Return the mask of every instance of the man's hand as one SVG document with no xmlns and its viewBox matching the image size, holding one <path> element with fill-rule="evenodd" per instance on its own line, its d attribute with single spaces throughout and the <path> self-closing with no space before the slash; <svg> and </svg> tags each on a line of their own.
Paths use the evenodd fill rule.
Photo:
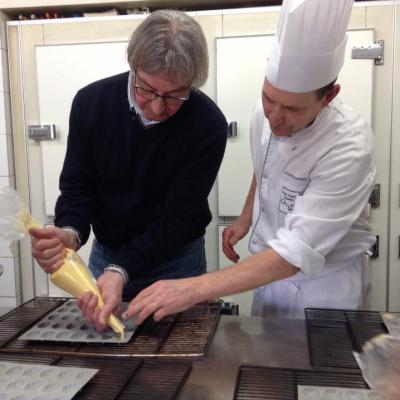
<svg viewBox="0 0 400 400">
<path fill-rule="evenodd" d="M 228 259 L 236 263 L 239 261 L 239 255 L 235 252 L 234 247 L 240 239 L 241 240 L 248 232 L 250 227 L 249 224 L 245 223 L 239 218 L 223 230 L 222 238 L 223 240 L 222 244 L 222 248 L 224 253 Z"/>
<path fill-rule="evenodd" d="M 200 302 L 203 301 L 196 285 L 196 278 L 186 278 L 175 280 L 162 280 L 157 282 L 141 291 L 130 303 L 126 311 L 123 315 L 123 319 L 127 319 L 135 314 L 136 317 L 135 322 L 138 326 L 148 317 L 152 314 L 155 321 L 158 321 L 168 315 L 183 311 Z"/>
<path fill-rule="evenodd" d="M 76 240 L 75 236 L 72 232 L 53 226 L 43 228 L 31 228 L 29 231 L 31 238 L 32 254 L 43 269 L 48 273 L 52 273 L 62 266 L 65 253 L 65 248 L 75 249 L 75 244 Z"/>
<path fill-rule="evenodd" d="M 87 292 L 78 299 L 78 305 L 81 310 L 82 314 L 89 323 L 93 324 L 98 331 L 103 331 L 108 326 L 107 319 L 112 312 L 117 316 L 119 316 L 122 297 L 122 293 L 124 285 L 124 279 L 118 272 L 107 271 L 98 278 L 97 283 L 104 302 L 104 307 L 101 309 L 97 306 L 98 302 L 97 296 L 91 292 Z"/>
</svg>

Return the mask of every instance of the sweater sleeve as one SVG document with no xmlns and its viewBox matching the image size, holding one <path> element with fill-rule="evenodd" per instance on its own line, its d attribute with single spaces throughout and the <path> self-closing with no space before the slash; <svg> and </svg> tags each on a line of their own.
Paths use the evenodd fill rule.
<svg viewBox="0 0 400 400">
<path fill-rule="evenodd" d="M 84 102 L 82 101 L 80 92 L 78 92 L 74 99 L 72 104 L 69 122 L 69 130 L 66 155 L 60 177 L 59 185 L 61 193 L 56 203 L 55 214 L 55 225 L 60 227 L 69 226 L 77 230 L 81 236 L 82 244 L 86 242 L 90 233 L 90 228 L 91 216 L 93 205 L 93 198 L 97 181 L 95 168 L 93 166 L 93 156 L 91 152 L 91 146 L 89 142 L 89 129 L 85 123 L 85 115 Z"/>
</svg>

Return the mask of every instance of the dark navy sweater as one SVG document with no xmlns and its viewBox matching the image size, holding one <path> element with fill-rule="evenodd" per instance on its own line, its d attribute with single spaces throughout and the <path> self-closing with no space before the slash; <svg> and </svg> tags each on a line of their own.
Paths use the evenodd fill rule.
<svg viewBox="0 0 400 400">
<path fill-rule="evenodd" d="M 189 100 L 182 105 L 178 112 L 166 121 L 149 128 L 143 128 L 137 116 L 130 111 L 127 95 L 128 72 L 92 83 L 79 91 L 72 102 L 67 151 L 60 179 L 61 194 L 56 203 L 56 226 L 72 226 L 80 232 L 83 244 L 87 241 L 91 225 L 98 241 L 105 246 L 119 250 L 114 263 L 125 268 L 131 279 L 143 277 L 149 269 L 173 258 L 188 243 L 204 234 L 211 217 L 207 199 L 222 160 L 226 143 L 226 120 L 214 102 L 200 91 L 192 91 Z"/>
</svg>

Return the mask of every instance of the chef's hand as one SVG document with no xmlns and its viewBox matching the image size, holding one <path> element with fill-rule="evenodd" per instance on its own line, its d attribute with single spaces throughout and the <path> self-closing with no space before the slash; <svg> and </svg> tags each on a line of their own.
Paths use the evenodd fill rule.
<svg viewBox="0 0 400 400">
<path fill-rule="evenodd" d="M 43 269 L 48 273 L 52 273 L 62 266 L 65 253 L 65 248 L 75 249 L 76 245 L 76 237 L 72 232 L 53 226 L 43 228 L 31 228 L 29 232 L 31 236 L 31 240 L 32 254 Z"/>
<path fill-rule="evenodd" d="M 135 322 L 138 326 L 148 317 L 152 314 L 155 321 L 158 321 L 168 315 L 183 311 L 202 301 L 198 290 L 196 278 L 184 278 L 186 279 L 168 280 L 160 280 L 140 292 L 130 303 L 127 309 L 122 316 L 123 320 L 135 315 L 136 317 Z"/>
<path fill-rule="evenodd" d="M 89 291 L 80 296 L 77 303 L 83 315 L 87 321 L 95 326 L 96 330 L 102 331 L 108 327 L 107 320 L 112 311 L 117 317 L 120 313 L 120 309 L 122 298 L 122 294 L 125 283 L 123 277 L 118 273 L 110 271 L 106 271 L 97 279 L 97 283 L 104 302 L 104 307 L 101 309 L 97 306 L 98 298 L 94 293 Z"/>
<path fill-rule="evenodd" d="M 234 247 L 237 243 L 240 240 L 248 233 L 250 226 L 239 218 L 223 230 L 222 237 L 222 248 L 224 253 L 228 259 L 236 263 L 239 261 L 239 255 L 235 252 Z"/>
</svg>

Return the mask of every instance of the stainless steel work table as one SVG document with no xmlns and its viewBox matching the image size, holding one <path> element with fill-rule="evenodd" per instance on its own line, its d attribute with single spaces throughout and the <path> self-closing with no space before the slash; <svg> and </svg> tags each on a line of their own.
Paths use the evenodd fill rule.
<svg viewBox="0 0 400 400">
<path fill-rule="evenodd" d="M 288 368 L 307 369 L 311 368 L 309 360 L 305 321 L 299 320 L 228 316 L 222 315 L 206 356 L 203 360 L 192 361 L 193 367 L 187 380 L 179 393 L 178 400 L 232 400 L 234 393 L 238 370 L 241 365 L 249 365 Z M 0 313 L 7 311 L 7 308 L 0 308 Z"/>
<path fill-rule="evenodd" d="M 232 400 L 235 388 L 236 379 L 239 366 L 244 364 L 262 366 L 289 368 L 310 369 L 306 331 L 304 320 L 298 320 L 262 318 L 231 316 L 222 316 L 207 355 L 202 361 L 193 361 L 193 369 L 178 398 L 180 400 Z"/>
</svg>

